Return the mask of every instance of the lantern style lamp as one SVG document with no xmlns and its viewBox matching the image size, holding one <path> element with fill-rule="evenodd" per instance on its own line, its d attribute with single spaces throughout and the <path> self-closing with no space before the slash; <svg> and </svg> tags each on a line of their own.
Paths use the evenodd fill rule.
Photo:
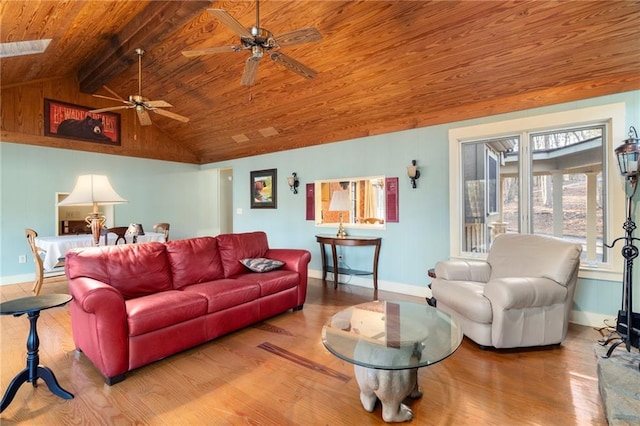
<svg viewBox="0 0 640 426">
<path fill-rule="evenodd" d="M 622 338 L 610 347 L 605 357 L 609 357 L 615 348 L 624 342 L 626 349 L 630 351 L 631 346 L 639 347 L 640 331 L 640 315 L 634 314 L 632 306 L 632 280 L 633 262 L 639 252 L 633 241 L 640 240 L 632 236 L 637 224 L 632 220 L 633 200 L 635 194 L 639 174 L 640 142 L 636 129 L 632 126 L 629 131 L 629 138 L 623 141 L 623 144 L 616 148 L 615 151 L 621 175 L 625 177 L 632 191 L 624 190 L 627 194 L 626 205 L 627 218 L 623 226 L 626 236 L 615 239 L 611 245 L 604 244 L 609 248 L 613 248 L 617 242 L 621 240 L 625 242 L 621 252 L 625 260 L 625 268 L 623 272 L 623 284 L 622 307 L 618 314 L 616 330 Z"/>
<path fill-rule="evenodd" d="M 337 234 L 335 235 L 339 238 L 345 238 L 347 235 L 345 230 L 343 226 L 343 211 L 350 211 L 350 205 L 349 194 L 348 190 L 344 189 L 342 190 L 338 190 L 333 192 L 331 198 L 329 209 L 329 211 L 339 211 L 339 218 L 340 222 Z"/>
<path fill-rule="evenodd" d="M 106 218 L 102 215 L 98 209 L 98 205 L 107 205 L 127 203 L 128 202 L 117 194 L 110 184 L 107 176 L 101 175 L 82 175 L 78 177 L 75 187 L 72 192 L 62 201 L 58 203 L 58 206 L 87 205 L 93 206 L 93 212 L 86 217 L 85 220 L 91 229 L 95 246 L 98 246 L 102 228 L 103 228 Z"/>
</svg>

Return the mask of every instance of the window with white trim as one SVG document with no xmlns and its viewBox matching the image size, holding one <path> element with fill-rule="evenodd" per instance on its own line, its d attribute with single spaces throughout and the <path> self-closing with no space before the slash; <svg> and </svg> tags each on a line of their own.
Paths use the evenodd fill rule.
<svg viewBox="0 0 640 426">
<path fill-rule="evenodd" d="M 507 232 L 517 232 L 556 236 L 583 244 L 582 269 L 618 274 L 621 268 L 620 256 L 611 256 L 604 245 L 617 237 L 616 228 L 609 225 L 624 222 L 623 181 L 617 172 L 613 155 L 613 140 L 624 140 L 624 103 L 538 116 L 450 130 L 451 192 L 451 258 L 485 257 L 496 235 Z"/>
</svg>

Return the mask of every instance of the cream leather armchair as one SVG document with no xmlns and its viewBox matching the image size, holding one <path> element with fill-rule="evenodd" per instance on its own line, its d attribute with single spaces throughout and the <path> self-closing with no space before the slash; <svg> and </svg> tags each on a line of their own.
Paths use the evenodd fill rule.
<svg viewBox="0 0 640 426">
<path fill-rule="evenodd" d="M 448 313 L 461 324 L 464 334 L 482 347 L 511 348 L 558 344 L 565 340 L 580 263 L 581 245 L 554 238 L 524 234 L 503 234 L 496 238 L 485 261 L 448 260 L 437 263 L 435 269 L 436 278 L 432 282 L 431 289 L 438 308 Z"/>
</svg>

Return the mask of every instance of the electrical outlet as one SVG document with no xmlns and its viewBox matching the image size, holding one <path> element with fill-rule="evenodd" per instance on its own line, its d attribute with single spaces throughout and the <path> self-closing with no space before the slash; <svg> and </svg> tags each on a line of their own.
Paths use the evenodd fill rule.
<svg viewBox="0 0 640 426">
<path fill-rule="evenodd" d="M 26 263 L 26 255 L 19 255 L 19 263 L 23 264 Z"/>
</svg>

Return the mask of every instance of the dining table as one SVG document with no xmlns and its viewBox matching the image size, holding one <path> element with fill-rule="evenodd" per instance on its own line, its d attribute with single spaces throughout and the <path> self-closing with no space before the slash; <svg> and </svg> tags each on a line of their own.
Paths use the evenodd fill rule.
<svg viewBox="0 0 640 426">
<path fill-rule="evenodd" d="M 94 246 L 93 235 L 89 234 L 82 234 L 78 235 L 46 236 L 34 238 L 36 246 L 46 251 L 43 260 L 43 271 L 52 271 L 58 263 L 59 259 L 64 257 L 68 251 L 75 248 L 90 247 Z M 140 243 L 156 241 L 161 242 L 165 242 L 165 233 L 146 232 L 142 235 L 138 235 L 136 242 Z M 114 233 L 107 233 L 107 245 L 114 245 L 118 235 Z M 125 238 L 127 244 L 133 243 L 133 236 L 126 233 Z M 104 236 L 101 236 L 100 243 L 102 246 L 104 241 Z"/>
</svg>

